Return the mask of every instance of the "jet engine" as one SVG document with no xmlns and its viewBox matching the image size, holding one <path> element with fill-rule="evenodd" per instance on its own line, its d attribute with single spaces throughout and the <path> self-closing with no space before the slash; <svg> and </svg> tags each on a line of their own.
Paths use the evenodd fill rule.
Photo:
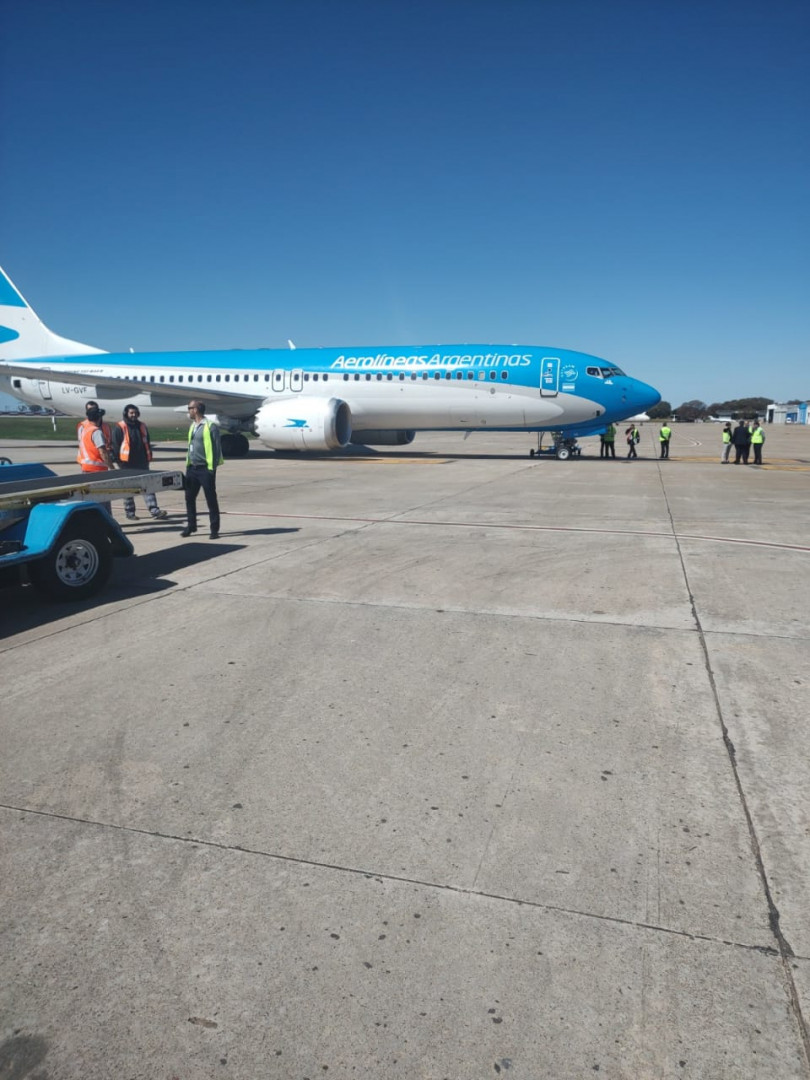
<svg viewBox="0 0 810 1080">
<path fill-rule="evenodd" d="M 413 442 L 415 435 L 415 430 L 373 429 L 352 431 L 351 443 L 357 445 L 380 446 L 399 446 L 408 445 Z"/>
<path fill-rule="evenodd" d="M 267 447 L 278 450 L 329 450 L 346 446 L 351 438 L 351 412 L 347 403 L 335 398 L 324 400 L 290 397 L 264 404 L 258 411 L 254 419 L 254 432 Z"/>
</svg>

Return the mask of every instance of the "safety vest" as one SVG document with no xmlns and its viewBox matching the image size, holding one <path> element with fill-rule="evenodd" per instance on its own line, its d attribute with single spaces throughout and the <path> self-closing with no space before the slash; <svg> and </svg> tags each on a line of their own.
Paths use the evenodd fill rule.
<svg viewBox="0 0 810 1080">
<path fill-rule="evenodd" d="M 664 425 L 660 430 L 659 437 L 661 442 L 670 440 L 671 434 L 671 430 L 668 426 Z"/>
<path fill-rule="evenodd" d="M 615 442 L 616 429 L 615 425 L 611 424 L 607 427 L 604 437 L 606 442 Z"/>
<path fill-rule="evenodd" d="M 100 427 L 104 436 L 106 448 L 110 451 L 112 450 L 112 434 L 110 425 L 106 421 L 102 421 Z M 81 441 L 83 431 L 86 425 L 93 427 L 97 427 L 98 425 L 86 418 L 77 424 L 77 438 Z"/>
<path fill-rule="evenodd" d="M 81 465 L 82 471 L 90 472 L 101 471 L 108 471 L 108 467 L 101 453 L 101 449 L 93 443 L 93 433 L 99 429 L 91 421 L 86 421 L 79 425 L 79 448 L 76 461 Z"/>
<path fill-rule="evenodd" d="M 119 459 L 124 462 L 128 461 L 130 456 L 129 427 L 126 421 L 123 420 L 118 422 L 118 426 L 123 430 L 123 440 L 118 455 Z M 148 433 L 146 427 L 142 422 L 138 421 L 138 425 L 140 430 L 142 440 L 148 462 L 152 460 L 152 453 L 150 444 L 148 438 Z"/>
<path fill-rule="evenodd" d="M 728 429 L 723 429 L 722 434 L 722 440 L 725 445 L 731 443 L 731 431 Z"/>
<path fill-rule="evenodd" d="M 759 426 L 753 430 L 751 436 L 751 440 L 752 444 L 760 444 L 764 443 L 765 439 L 764 433 L 762 428 Z"/>
<path fill-rule="evenodd" d="M 219 460 L 214 464 L 213 443 L 210 431 L 210 421 L 203 420 L 204 430 L 203 434 L 206 463 L 206 467 L 212 472 L 215 467 L 224 463 L 224 459 L 220 453 Z M 191 449 L 192 441 L 196 425 L 192 423 L 189 429 L 188 438 L 188 449 L 186 462 L 187 466 L 191 464 Z"/>
</svg>

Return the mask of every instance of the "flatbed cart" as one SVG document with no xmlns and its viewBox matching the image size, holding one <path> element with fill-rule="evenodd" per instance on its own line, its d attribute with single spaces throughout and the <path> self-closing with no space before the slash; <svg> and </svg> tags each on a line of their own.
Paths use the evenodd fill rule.
<svg viewBox="0 0 810 1080">
<path fill-rule="evenodd" d="M 110 577 L 113 556 L 128 556 L 134 553 L 133 546 L 103 503 L 140 494 L 183 488 L 182 472 L 126 470 L 59 476 L 43 464 L 0 465 L 0 585 L 29 583 L 55 600 L 82 600 L 100 591 Z"/>
</svg>

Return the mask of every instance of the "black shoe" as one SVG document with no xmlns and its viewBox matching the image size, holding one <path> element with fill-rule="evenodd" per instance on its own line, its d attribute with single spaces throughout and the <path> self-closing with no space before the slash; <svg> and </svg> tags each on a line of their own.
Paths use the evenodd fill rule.
<svg viewBox="0 0 810 1080">
<path fill-rule="evenodd" d="M 187 527 L 181 531 L 180 535 L 184 538 L 188 537 L 194 533 L 198 530 L 195 528 Z"/>
<path fill-rule="evenodd" d="M 209 533 L 209 538 L 213 540 L 218 539 L 220 534 L 219 535 L 219 531 L 213 530 Z"/>
</svg>

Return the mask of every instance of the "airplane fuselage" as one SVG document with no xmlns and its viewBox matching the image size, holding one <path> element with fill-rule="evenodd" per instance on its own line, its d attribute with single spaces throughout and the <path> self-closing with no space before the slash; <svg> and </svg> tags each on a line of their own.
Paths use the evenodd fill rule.
<svg viewBox="0 0 810 1080">
<path fill-rule="evenodd" d="M 431 346 L 417 347 L 378 347 L 356 351 L 333 348 L 314 349 L 79 355 L 25 360 L 26 367 L 42 370 L 41 379 L 10 377 L 10 392 L 32 404 L 46 405 L 71 415 L 83 416 L 85 400 L 96 399 L 115 420 L 126 403 L 135 403 L 146 423 L 175 423 L 186 417 L 185 400 L 191 396 L 216 398 L 213 409 L 228 428 L 249 427 L 261 406 L 285 402 L 291 418 L 313 400 L 341 399 L 349 405 L 352 429 L 406 429 L 419 430 L 555 428 L 607 422 L 637 412 L 656 392 L 595 357 L 568 350 L 549 350 L 517 346 Z"/>
</svg>

